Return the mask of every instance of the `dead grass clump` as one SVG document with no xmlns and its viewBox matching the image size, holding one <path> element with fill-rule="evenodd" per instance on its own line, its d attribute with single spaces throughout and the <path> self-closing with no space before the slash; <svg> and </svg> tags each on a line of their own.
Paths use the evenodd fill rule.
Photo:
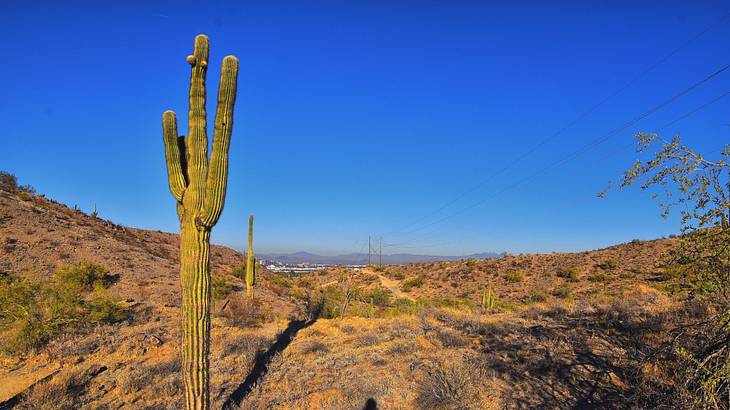
<svg viewBox="0 0 730 410">
<path fill-rule="evenodd" d="M 78 382 L 81 374 L 80 369 L 72 369 L 61 373 L 49 380 L 38 384 L 24 394 L 19 408 L 36 409 L 48 408 L 51 403 L 53 403 L 54 408 L 74 408 L 75 404 L 74 397 L 68 393 Z"/>
<path fill-rule="evenodd" d="M 265 317 L 260 308 L 260 303 L 257 299 L 252 299 L 241 294 L 237 294 L 229 297 L 224 303 L 225 307 L 221 313 L 227 320 L 231 326 L 243 328 L 259 327 L 265 321 Z"/>
<path fill-rule="evenodd" d="M 416 346 L 412 343 L 399 342 L 395 342 L 389 347 L 385 351 L 386 354 L 395 356 L 404 355 L 412 352 L 416 350 Z"/>
<path fill-rule="evenodd" d="M 434 363 L 427 364 L 423 367 L 417 384 L 415 402 L 416 408 L 431 409 L 469 409 L 484 408 L 487 403 L 483 402 L 482 393 L 485 376 L 480 369 L 471 362 L 462 358 L 453 357 Z"/>
<path fill-rule="evenodd" d="M 432 337 L 429 337 L 430 339 L 438 341 L 443 347 L 452 348 L 456 348 L 463 347 L 469 344 L 469 339 L 468 339 L 458 332 L 451 329 L 445 328 L 441 328 L 435 330 Z"/>
<path fill-rule="evenodd" d="M 329 346 L 321 341 L 315 340 L 316 341 L 311 341 L 307 343 L 303 346 L 301 350 L 302 354 L 325 353 L 329 352 L 330 350 Z"/>
</svg>

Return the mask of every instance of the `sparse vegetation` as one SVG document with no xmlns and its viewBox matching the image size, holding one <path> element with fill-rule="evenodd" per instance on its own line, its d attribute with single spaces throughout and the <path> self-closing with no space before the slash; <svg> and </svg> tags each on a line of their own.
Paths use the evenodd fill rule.
<svg viewBox="0 0 730 410">
<path fill-rule="evenodd" d="M 577 282 L 579 279 L 579 274 L 577 270 L 573 268 L 563 268 L 559 270 L 558 269 L 557 275 L 558 277 L 566 279 L 566 281 L 571 282 Z"/>
<path fill-rule="evenodd" d="M 515 283 L 522 282 L 524 279 L 524 274 L 520 271 L 516 270 L 512 270 L 512 271 L 507 272 L 506 277 L 507 281 L 511 283 Z"/>
<path fill-rule="evenodd" d="M 645 152 L 657 143 L 661 147 L 646 161 L 639 160 L 626 172 L 620 184 L 621 189 L 638 183 L 643 190 L 658 189 L 652 197 L 659 198 L 663 216 L 667 217 L 675 206 L 680 206 L 682 236 L 678 247 L 671 252 L 665 263 L 672 270 L 683 273 L 676 279 L 690 290 L 690 301 L 699 301 L 711 307 L 716 313 L 709 320 L 703 320 L 689 327 L 698 331 L 697 336 L 689 339 L 687 344 L 674 348 L 675 356 L 670 359 L 681 361 L 690 366 L 677 377 L 684 378 L 675 392 L 678 402 L 691 403 L 696 407 L 717 409 L 730 407 L 730 338 L 728 328 L 730 307 L 730 199 L 730 145 L 725 145 L 717 160 L 711 160 L 683 144 L 678 135 L 667 141 L 657 134 L 636 134 L 638 151 Z"/>
<path fill-rule="evenodd" d="M 13 174 L 5 171 L 0 171 L 0 189 L 2 189 L 11 192 L 18 192 L 26 194 L 30 194 L 35 193 L 35 189 L 29 185 L 18 185 L 17 177 Z"/>
<path fill-rule="evenodd" d="M 425 281 L 424 277 L 420 276 L 412 278 L 411 278 L 404 281 L 401 286 L 401 290 L 405 292 L 409 292 L 414 288 L 424 286 L 422 285 L 426 282 Z"/>
<path fill-rule="evenodd" d="M 564 299 L 568 299 L 572 297 L 572 288 L 569 284 L 565 283 L 559 286 L 553 291 L 553 295 L 559 298 Z"/>
<path fill-rule="evenodd" d="M 3 302 L 0 312 L 0 350 L 9 354 L 24 354 L 41 347 L 61 333 L 79 331 L 99 323 L 114 323 L 125 319 L 127 315 L 125 308 L 109 294 L 107 288 L 110 283 L 108 274 L 102 267 L 85 263 L 75 265 L 66 265 L 58 268 L 49 282 L 38 282 L 33 280 L 31 274 L 19 275 L 3 274 L 0 278 L 0 298 Z"/>
<path fill-rule="evenodd" d="M 214 274 L 211 277 L 211 290 L 213 299 L 216 300 L 223 299 L 227 297 L 236 290 L 236 286 L 232 279 L 222 275 Z"/>
<path fill-rule="evenodd" d="M 615 269 L 616 269 L 617 265 L 615 261 L 611 259 L 605 259 L 599 263 L 596 264 L 595 267 L 606 271 L 611 271 Z"/>
</svg>

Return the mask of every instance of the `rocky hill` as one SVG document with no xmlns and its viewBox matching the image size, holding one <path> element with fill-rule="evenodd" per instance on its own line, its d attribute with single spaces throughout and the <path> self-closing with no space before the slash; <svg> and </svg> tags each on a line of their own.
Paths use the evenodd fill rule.
<svg viewBox="0 0 730 410">
<path fill-rule="evenodd" d="M 643 408 L 666 403 L 675 380 L 661 355 L 651 353 L 669 339 L 668 327 L 696 313 L 681 309 L 670 277 L 662 267 L 661 257 L 676 244 L 674 238 L 623 244 L 590 252 L 510 256 L 498 259 L 475 259 L 373 267 L 360 270 L 333 268 L 294 278 L 262 270 L 257 286 L 255 304 L 246 300 L 241 281 L 231 274 L 243 263 L 240 253 L 214 245 L 211 260 L 214 277 L 225 279 L 229 289 L 215 300 L 211 363 L 211 393 L 215 408 L 380 409 L 437 408 Z M 0 355 L 0 408 L 180 408 L 182 388 L 179 376 L 179 295 L 176 235 L 119 226 L 31 193 L 0 191 L 0 273 L 24 275 L 38 281 L 48 280 L 58 266 L 86 261 L 103 266 L 114 280 L 110 290 L 130 312 L 128 318 L 118 323 L 90 326 L 60 335 L 34 351 L 20 355 Z M 484 293 L 490 290 L 496 300 L 492 307 L 481 307 Z"/>
</svg>

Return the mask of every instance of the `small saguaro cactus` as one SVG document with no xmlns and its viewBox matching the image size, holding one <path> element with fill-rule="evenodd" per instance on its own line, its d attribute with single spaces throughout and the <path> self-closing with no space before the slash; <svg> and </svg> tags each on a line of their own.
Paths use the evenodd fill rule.
<svg viewBox="0 0 730 410">
<path fill-rule="evenodd" d="M 206 409 L 210 408 L 209 389 L 210 312 L 211 306 L 211 279 L 209 267 L 210 234 L 220 215 L 224 206 L 228 169 L 228 153 L 233 122 L 233 109 L 235 101 L 239 62 L 235 56 L 228 56 L 223 59 L 214 128 L 212 155 L 208 158 L 208 142 L 206 118 L 206 75 L 209 51 L 208 39 L 204 34 L 195 38 L 194 53 L 186 58 L 191 67 L 191 75 L 189 95 L 188 137 L 178 136 L 176 116 L 173 111 L 165 111 L 162 118 L 165 150 L 170 191 L 177 202 L 177 212 L 180 223 L 180 278 L 182 289 L 182 377 L 184 382 L 186 409 Z"/>
<path fill-rule="evenodd" d="M 496 298 L 493 292 L 491 283 L 490 282 L 484 290 L 482 298 L 482 307 L 487 310 L 493 310 L 496 302 Z"/>
<path fill-rule="evenodd" d="M 256 280 L 256 261 L 253 252 L 253 226 L 254 216 L 250 215 L 249 219 L 248 240 L 248 245 L 246 265 L 246 275 L 245 279 L 247 288 L 247 293 L 249 297 L 253 297 L 254 293 L 254 287 Z"/>
</svg>

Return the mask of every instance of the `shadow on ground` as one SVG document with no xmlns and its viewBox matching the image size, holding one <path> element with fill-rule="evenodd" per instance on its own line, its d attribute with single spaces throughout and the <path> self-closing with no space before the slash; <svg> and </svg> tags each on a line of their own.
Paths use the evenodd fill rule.
<svg viewBox="0 0 730 410">
<path fill-rule="evenodd" d="M 291 320 L 286 328 L 280 333 L 275 342 L 267 351 L 257 354 L 253 368 L 244 381 L 233 392 L 223 406 L 224 410 L 236 409 L 262 378 L 266 375 L 269 365 L 275 356 L 287 348 L 299 331 L 314 324 L 318 318 L 322 310 L 322 306 L 318 305 L 309 320 Z"/>
</svg>

